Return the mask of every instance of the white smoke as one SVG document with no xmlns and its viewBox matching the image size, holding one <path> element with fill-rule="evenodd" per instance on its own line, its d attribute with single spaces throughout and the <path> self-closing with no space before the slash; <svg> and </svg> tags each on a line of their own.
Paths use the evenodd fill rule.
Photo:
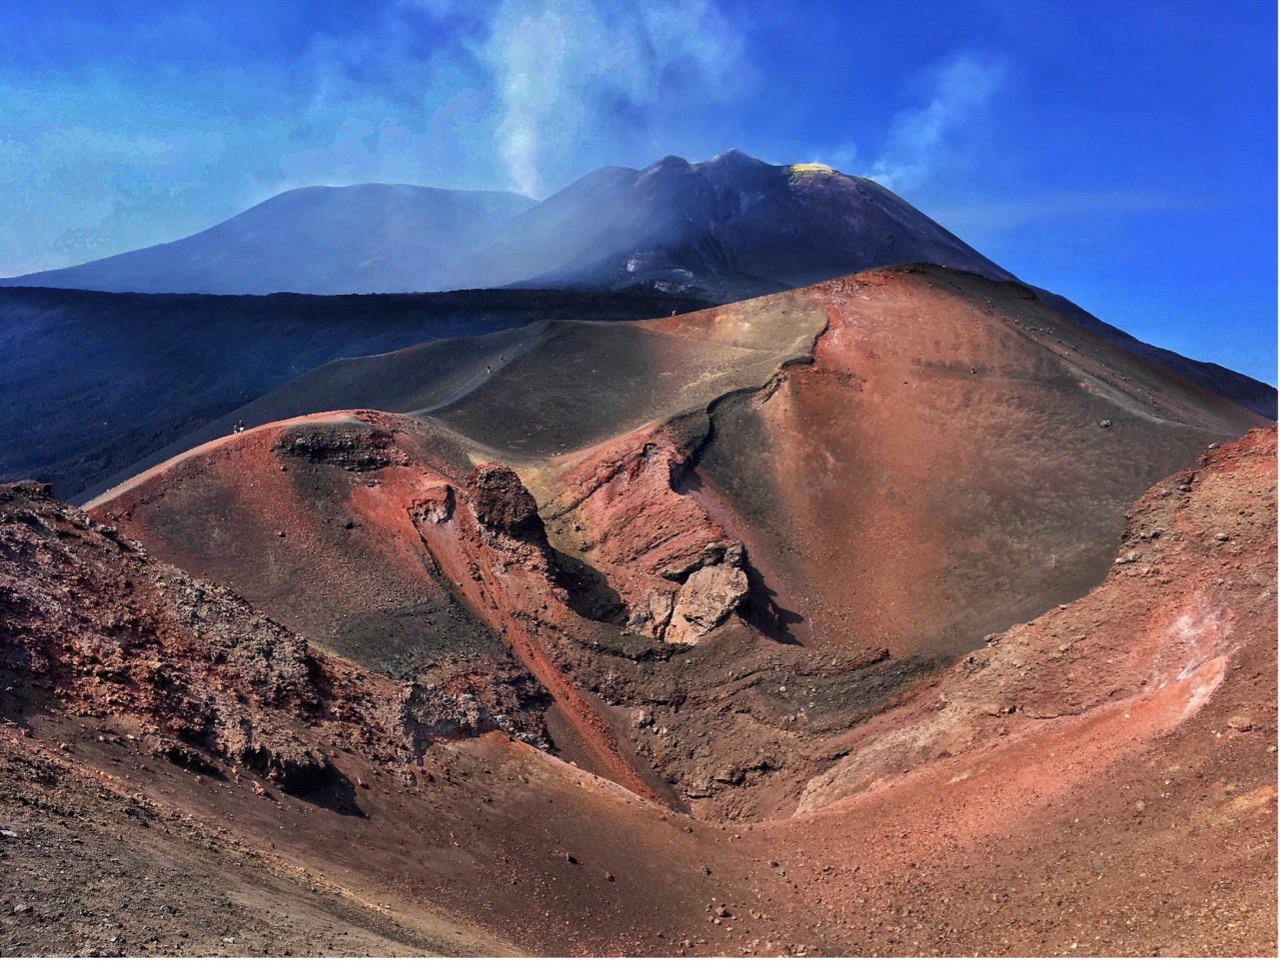
<svg viewBox="0 0 1280 962">
<path fill-rule="evenodd" d="M 924 107 L 901 112 L 894 121 L 884 150 L 874 164 L 869 176 L 888 188 L 898 191 L 919 187 L 948 161 L 952 139 L 978 117 L 1002 84 L 1005 71 L 1002 64 L 963 53 L 947 61 L 936 71 L 932 95 Z"/>
<path fill-rule="evenodd" d="M 503 0 L 493 19 L 491 32 L 479 51 L 494 76 L 498 107 L 495 136 L 502 161 L 516 190 L 540 197 L 549 174 L 561 175 L 577 154 L 594 141 L 622 142 L 637 140 L 705 104 L 725 100 L 737 91 L 737 80 L 743 71 L 740 37 L 710 0 L 649 0 L 643 3 L 605 0 Z"/>
</svg>

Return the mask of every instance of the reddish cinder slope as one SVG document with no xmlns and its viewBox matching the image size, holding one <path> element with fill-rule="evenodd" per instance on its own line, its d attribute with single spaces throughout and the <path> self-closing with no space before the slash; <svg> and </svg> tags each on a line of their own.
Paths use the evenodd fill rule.
<svg viewBox="0 0 1280 962">
<path fill-rule="evenodd" d="M 810 811 L 779 830 L 844 870 L 823 887 L 866 950 L 890 940 L 897 951 L 1031 955 L 1274 955 L 1276 948 L 1276 433 L 1274 427 L 1208 452 L 1197 465 L 1158 484 L 1134 506 L 1117 559 L 1104 583 L 1085 597 L 1008 631 L 902 705 L 864 727 L 846 759 L 810 786 L 801 807 Z M 896 911 L 869 921 L 852 907 L 863 898 L 890 900 Z M 851 835 L 850 824 L 875 828 Z"/>
<path fill-rule="evenodd" d="M 0 488 L 0 857 L 0 890 L 23 925 L 0 928 L 0 948 L 42 952 L 242 954 L 246 952 L 510 954 L 514 951 L 660 954 L 696 924 L 720 884 L 682 862 L 682 851 L 720 833 L 666 821 L 664 810 L 548 756 L 501 731 L 537 742 L 538 718 L 503 716 L 491 702 L 491 690 L 399 683 L 325 655 L 230 592 L 154 561 L 140 545 L 50 497 L 45 487 Z M 221 901 L 193 873 L 204 868 L 236 901 Z M 123 892 L 113 867 L 124 863 L 138 873 Z M 116 896 L 107 913 L 100 908 L 104 885 Z"/>
<path fill-rule="evenodd" d="M 463 455 L 443 459 L 436 452 L 450 436 L 413 419 L 367 411 L 278 423 L 226 439 L 155 470 L 93 510 L 146 542 L 168 560 L 231 586 L 280 622 L 370 669 L 434 682 L 509 683 L 532 705 L 545 692 L 549 737 L 561 756 L 648 797 L 709 816 L 757 816 L 792 810 L 799 789 L 835 757 L 827 742 L 906 685 L 922 666 L 880 665 L 881 651 L 836 658 L 773 639 L 777 621 L 766 602 L 733 613 L 759 574 L 694 498 L 672 486 L 682 458 L 665 432 L 654 432 L 650 457 L 584 478 L 574 517 L 598 506 L 604 519 L 625 504 L 654 513 L 624 523 L 628 537 L 602 537 L 601 556 L 615 559 L 596 572 L 548 543 L 536 505 L 513 471 L 496 465 L 463 470 Z M 615 593 L 605 575 L 617 582 L 616 596 L 635 610 L 639 590 L 666 598 L 662 625 L 601 620 L 599 590 Z M 656 537 L 652 551 L 635 556 L 613 556 L 640 535 L 679 529 L 679 538 Z M 363 627 L 359 646 L 330 625 Z M 657 638 L 657 633 L 700 642 L 696 651 Z M 597 505 L 609 490 L 623 498 Z M 535 690 L 516 664 L 540 683 Z"/>
<path fill-rule="evenodd" d="M 790 814 L 804 789 L 849 752 L 850 734 L 930 672 L 982 644 L 983 636 L 1084 594 L 1104 576 L 1129 503 L 1151 482 L 1193 459 L 1206 444 L 1242 433 L 1258 418 L 1096 338 L 1041 305 L 1025 288 L 934 268 L 898 268 L 697 314 L 627 325 L 557 324 L 473 391 L 460 393 L 432 415 L 332 414 L 270 425 L 207 445 L 113 492 L 93 509 L 142 539 L 164 559 L 229 585 L 296 631 L 370 668 L 411 678 L 534 676 L 554 703 L 546 717 L 552 741 L 561 753 L 600 774 L 707 818 L 761 818 Z M 506 459 L 520 476 L 506 502 L 533 494 L 548 528 L 513 539 L 473 520 L 475 467 Z M 635 426 L 631 400 L 653 421 Z"/>
<path fill-rule="evenodd" d="M 806 293 L 828 309 L 829 325 L 818 341 L 812 366 L 789 366 L 766 392 L 728 399 L 714 408 L 709 442 L 697 460 L 697 473 L 710 489 L 721 491 L 754 531 L 753 555 L 779 573 L 780 602 L 804 616 L 794 633 L 807 643 L 838 648 L 884 645 L 895 655 L 962 653 L 980 645 L 984 635 L 1083 594 L 1103 576 L 1127 506 L 1154 480 L 1190 462 L 1208 443 L 1234 437 L 1263 422 L 1257 416 L 1105 343 L 1040 304 L 1026 288 L 922 266 L 870 272 L 811 288 Z"/>
<path fill-rule="evenodd" d="M 444 472 L 465 477 L 468 465 L 442 438 L 437 438 L 425 463 L 395 443 L 391 434 L 402 422 L 389 416 L 340 414 L 315 416 L 214 441 L 134 480 L 109 513 L 186 570 L 238 585 L 240 591 L 308 636 L 382 671 L 409 670 L 415 665 L 395 663 L 396 652 L 378 650 L 378 633 L 430 622 L 458 626 L 482 647 L 492 634 L 483 624 L 467 625 L 467 613 L 458 610 L 446 579 L 413 549 L 417 539 L 406 506 L 447 484 Z"/>
</svg>

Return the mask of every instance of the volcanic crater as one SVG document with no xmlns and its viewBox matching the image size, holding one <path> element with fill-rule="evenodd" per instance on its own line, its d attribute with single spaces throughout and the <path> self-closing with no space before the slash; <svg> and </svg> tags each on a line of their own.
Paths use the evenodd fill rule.
<svg viewBox="0 0 1280 962">
<path fill-rule="evenodd" d="M 149 821 L 191 820 L 192 838 L 216 838 L 284 886 L 303 881 L 294 912 L 311 920 L 327 897 L 346 903 L 379 950 L 619 954 L 984 954 L 1274 952 L 1275 924 L 1275 428 L 1253 413 L 1091 333 L 1017 283 L 919 264 L 874 271 L 704 311 L 640 322 L 550 322 L 478 339 L 467 352 L 433 344 L 319 368 L 231 414 L 251 425 L 147 469 L 77 511 L 28 483 L 0 498 L 0 619 L 17 644 L 6 647 L 6 744 L 73 792 L 140 799 Z M 48 938 L 78 949 L 84 933 L 51 919 Z M 1207 939 L 1204 911 L 1231 932 Z"/>
</svg>

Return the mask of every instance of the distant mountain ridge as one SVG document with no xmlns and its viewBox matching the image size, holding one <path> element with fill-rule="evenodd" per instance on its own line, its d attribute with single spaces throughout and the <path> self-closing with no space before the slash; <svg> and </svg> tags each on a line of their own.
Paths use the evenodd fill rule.
<svg viewBox="0 0 1280 962">
<path fill-rule="evenodd" d="M 929 262 L 1005 281 L 1013 277 L 896 195 L 871 181 L 815 164 L 776 166 L 733 149 L 701 164 L 670 156 L 642 170 L 613 166 L 596 170 L 540 203 L 515 194 L 379 184 L 302 188 L 282 193 L 216 226 L 182 239 L 70 267 L 6 279 L 0 284 L 141 293 L 393 293 L 507 287 L 573 287 L 615 291 L 633 288 L 728 301 L 810 284 L 869 268 L 909 262 Z"/>
<path fill-rule="evenodd" d="M 512 193 L 452 190 L 396 184 L 366 184 L 344 187 L 307 187 L 286 191 L 208 229 L 182 239 L 70 267 L 0 281 L 0 285 L 82 289 L 121 293 L 270 294 L 280 292 L 323 294 L 420 292 L 453 289 L 445 267 L 459 249 L 479 243 L 493 228 L 536 203 Z"/>
</svg>

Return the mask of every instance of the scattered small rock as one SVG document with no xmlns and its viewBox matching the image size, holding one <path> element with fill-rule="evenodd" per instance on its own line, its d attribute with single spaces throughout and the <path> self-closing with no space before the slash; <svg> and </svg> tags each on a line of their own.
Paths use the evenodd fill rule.
<svg viewBox="0 0 1280 962">
<path fill-rule="evenodd" d="M 1228 727 L 1241 732 L 1247 732 L 1252 730 L 1254 726 L 1251 718 L 1247 716 L 1237 715 L 1228 719 L 1227 723 Z"/>
<path fill-rule="evenodd" d="M 1099 427 L 1104 429 L 1112 427 L 1112 421 L 1109 419 L 1103 419 L 1099 421 Z"/>
</svg>

